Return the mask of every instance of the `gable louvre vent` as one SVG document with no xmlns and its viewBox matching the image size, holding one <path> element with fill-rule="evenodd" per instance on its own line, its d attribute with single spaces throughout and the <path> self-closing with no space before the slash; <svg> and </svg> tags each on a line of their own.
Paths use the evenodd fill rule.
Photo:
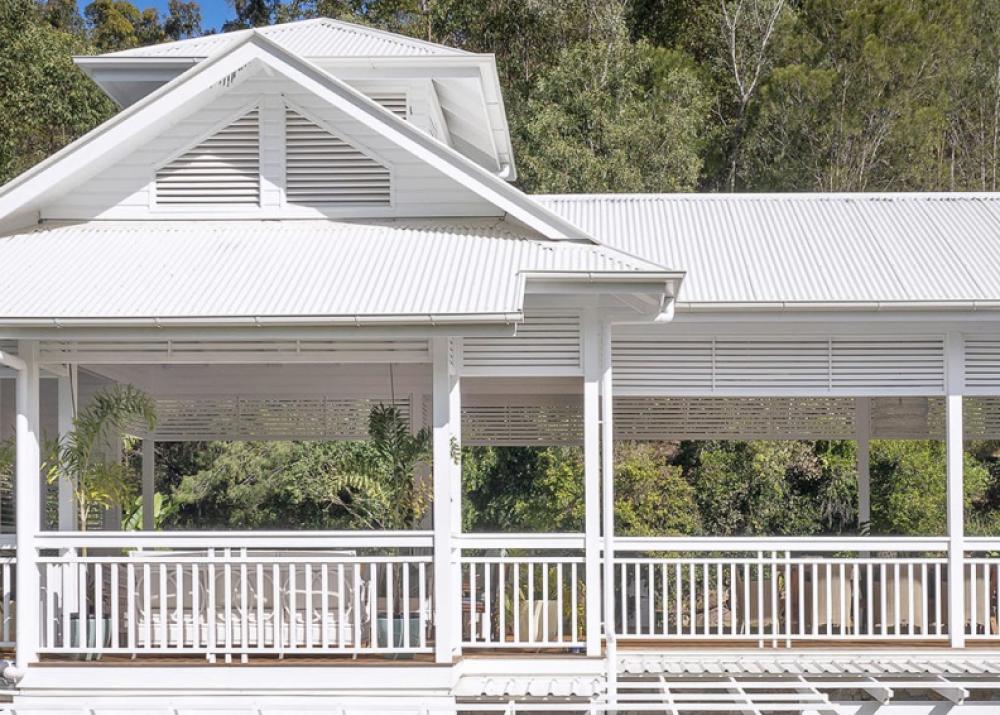
<svg viewBox="0 0 1000 715">
<path fill-rule="evenodd" d="M 391 200 L 390 171 L 347 142 L 329 132 L 290 108 L 286 108 L 286 198 L 289 203 L 311 206 L 324 205 L 349 205 L 388 206 Z"/>
<path fill-rule="evenodd" d="M 391 112 L 400 118 L 406 120 L 408 117 L 408 104 L 406 92 L 373 92 L 368 94 L 368 97 L 384 108 Z"/>
<path fill-rule="evenodd" d="M 259 127 L 259 110 L 255 108 L 157 171 L 156 176 L 156 201 L 162 205 L 220 204 L 259 205 L 260 192 Z"/>
</svg>

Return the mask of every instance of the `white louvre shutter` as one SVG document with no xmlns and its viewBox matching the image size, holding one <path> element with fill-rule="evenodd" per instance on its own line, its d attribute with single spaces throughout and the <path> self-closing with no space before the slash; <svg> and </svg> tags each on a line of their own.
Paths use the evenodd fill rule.
<svg viewBox="0 0 1000 715">
<path fill-rule="evenodd" d="M 255 108 L 157 171 L 156 176 L 156 202 L 161 205 L 220 204 L 259 205 L 260 193 L 260 162 L 259 111 Z"/>
<path fill-rule="evenodd" d="M 388 206 L 391 200 L 390 171 L 355 147 L 324 129 L 290 108 L 286 108 L 286 198 L 289 203 L 308 206 L 343 205 Z"/>
<path fill-rule="evenodd" d="M 964 380 L 965 386 L 969 391 L 990 392 L 1000 389 L 1000 338 L 992 337 L 965 338 L 964 345 L 965 358 L 964 363 Z"/>
<path fill-rule="evenodd" d="M 578 372 L 582 363 L 580 314 L 573 312 L 546 312 L 526 315 L 515 336 L 502 338 L 480 337 L 468 337 L 463 340 L 462 363 L 465 373 L 478 371 L 488 374 L 518 373 L 529 372 L 533 370 Z"/>
<path fill-rule="evenodd" d="M 620 395 L 725 394 L 773 394 L 834 392 L 851 393 L 879 390 L 895 394 L 940 394 L 944 388 L 943 338 L 935 337 L 898 338 L 891 340 L 867 337 L 753 337 L 659 338 L 652 335 L 614 338 L 614 374 L 616 389 Z"/>
<path fill-rule="evenodd" d="M 406 92 L 373 92 L 368 94 L 369 98 L 377 103 L 400 118 L 406 120 L 408 117 L 408 104 Z"/>
</svg>

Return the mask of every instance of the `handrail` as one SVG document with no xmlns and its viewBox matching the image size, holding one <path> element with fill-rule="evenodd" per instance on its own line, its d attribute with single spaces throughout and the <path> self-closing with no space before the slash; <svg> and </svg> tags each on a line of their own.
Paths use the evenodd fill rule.
<svg viewBox="0 0 1000 715">
<path fill-rule="evenodd" d="M 964 539 L 966 549 L 971 551 L 984 550 L 1000 550 L 1000 536 L 966 536 Z"/>
<path fill-rule="evenodd" d="M 279 547 L 292 548 L 335 547 L 370 548 L 407 547 L 431 548 L 433 544 L 431 531 L 197 531 L 179 532 L 121 531 L 95 531 L 91 532 L 44 532 L 35 537 L 38 549 L 89 548 L 210 548 Z"/>
<path fill-rule="evenodd" d="M 709 537 L 615 537 L 615 552 L 646 551 L 779 551 L 828 552 L 851 551 L 894 551 L 898 552 L 945 551 L 949 543 L 946 537 Z"/>
<path fill-rule="evenodd" d="M 453 541 L 460 549 L 583 549 L 585 545 L 585 536 L 579 533 L 463 533 L 453 536 Z"/>
</svg>

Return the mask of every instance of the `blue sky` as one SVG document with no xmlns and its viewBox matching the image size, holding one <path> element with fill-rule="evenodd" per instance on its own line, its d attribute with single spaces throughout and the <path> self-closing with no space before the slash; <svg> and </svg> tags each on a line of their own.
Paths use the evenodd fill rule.
<svg viewBox="0 0 1000 715">
<path fill-rule="evenodd" d="M 227 0 L 198 0 L 202 13 L 202 24 L 203 30 L 220 29 L 222 24 L 233 16 L 232 8 Z M 130 0 L 133 4 L 141 10 L 150 7 L 155 7 L 162 14 L 166 14 L 167 0 Z M 78 0 L 78 5 L 82 13 L 84 7 L 89 4 L 90 0 Z"/>
</svg>

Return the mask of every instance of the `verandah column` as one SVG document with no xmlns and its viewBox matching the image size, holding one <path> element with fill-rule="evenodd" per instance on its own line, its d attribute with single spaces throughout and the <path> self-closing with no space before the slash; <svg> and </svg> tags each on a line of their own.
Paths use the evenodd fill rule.
<svg viewBox="0 0 1000 715">
<path fill-rule="evenodd" d="M 945 345 L 946 380 L 946 428 L 947 500 L 948 566 L 948 624 L 951 646 L 956 648 L 965 647 L 965 637 L 964 551 L 964 490 L 963 486 L 964 436 L 963 412 L 964 368 L 964 343 L 961 333 L 947 333 Z"/>
<path fill-rule="evenodd" d="M 858 522 L 859 527 L 870 530 L 871 522 L 870 446 L 871 430 L 871 397 L 855 397 L 855 423 L 857 454 Z"/>
<path fill-rule="evenodd" d="M 615 502 L 613 433 L 613 376 L 612 325 L 606 322 L 602 325 L 601 398 L 601 467 L 603 491 L 602 499 L 603 515 L 603 547 L 605 562 L 603 586 L 604 615 L 607 655 L 607 697 L 613 703 L 617 697 L 617 662 L 615 632 L 614 557 Z"/>
<path fill-rule="evenodd" d="M 66 366 L 66 372 L 58 377 L 57 395 L 58 405 L 58 432 L 61 443 L 73 429 L 77 408 L 78 391 L 77 382 L 77 366 L 71 364 Z M 74 490 L 74 485 L 70 476 L 65 474 L 60 474 L 58 482 L 58 531 L 76 531 L 77 520 Z"/>
<path fill-rule="evenodd" d="M 16 395 L 16 439 L 15 452 L 16 480 L 15 484 L 17 559 L 16 564 L 17 589 L 16 640 L 16 665 L 22 671 L 31 663 L 37 661 L 41 628 L 40 617 L 41 594 L 39 573 L 36 561 L 37 554 L 36 539 L 41 524 L 40 513 L 41 484 L 40 463 L 39 370 L 37 341 L 22 341 L 18 343 L 19 358 L 25 363 L 25 368 L 17 372 Z"/>
<path fill-rule="evenodd" d="M 601 651 L 601 569 L 600 454 L 600 393 L 603 357 L 601 344 L 602 327 L 593 310 L 587 310 L 583 314 L 584 348 L 583 419 L 584 427 L 585 535 L 585 589 L 586 648 L 588 656 L 600 656 Z"/>
<path fill-rule="evenodd" d="M 453 369 L 450 338 L 436 336 L 432 341 L 432 423 L 434 584 L 435 662 L 450 663 L 460 651 L 461 631 L 460 568 L 453 537 L 461 523 L 461 478 L 460 463 L 455 453 L 460 435 L 460 382 Z"/>
</svg>

